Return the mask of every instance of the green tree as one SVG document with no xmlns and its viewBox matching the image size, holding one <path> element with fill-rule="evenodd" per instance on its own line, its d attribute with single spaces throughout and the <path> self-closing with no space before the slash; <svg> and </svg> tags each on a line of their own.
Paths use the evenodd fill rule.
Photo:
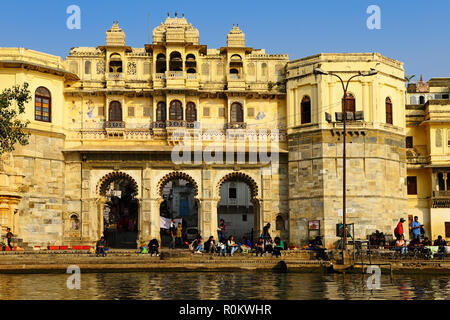
<svg viewBox="0 0 450 320">
<path fill-rule="evenodd" d="M 24 132 L 24 130 L 30 122 L 20 120 L 18 116 L 25 112 L 25 105 L 31 98 L 30 92 L 28 89 L 28 83 L 24 83 L 22 87 L 18 85 L 5 89 L 0 95 L 0 154 L 13 151 L 15 143 L 20 143 L 22 146 L 28 144 L 29 134 Z"/>
</svg>

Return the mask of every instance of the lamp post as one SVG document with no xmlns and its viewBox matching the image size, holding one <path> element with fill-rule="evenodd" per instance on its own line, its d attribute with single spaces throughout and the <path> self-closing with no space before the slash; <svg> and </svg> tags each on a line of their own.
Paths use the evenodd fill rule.
<svg viewBox="0 0 450 320">
<path fill-rule="evenodd" d="M 348 96 L 347 95 L 348 87 L 351 80 L 357 77 L 362 76 L 370 76 L 375 75 L 378 73 L 375 69 L 371 68 L 369 72 L 363 73 L 360 71 L 355 75 L 351 76 L 345 84 L 344 81 L 340 76 L 335 73 L 331 72 L 327 72 L 323 70 L 318 67 L 314 68 L 314 74 L 329 75 L 337 77 L 340 81 L 343 89 L 343 101 L 342 105 L 343 121 L 343 233 L 342 260 L 344 263 L 344 253 L 346 250 L 347 233 L 346 220 L 346 125 Z"/>
</svg>

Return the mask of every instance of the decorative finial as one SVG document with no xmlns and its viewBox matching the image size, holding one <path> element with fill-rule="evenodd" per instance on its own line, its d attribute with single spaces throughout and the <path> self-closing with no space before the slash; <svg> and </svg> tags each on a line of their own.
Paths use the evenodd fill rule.
<svg viewBox="0 0 450 320">
<path fill-rule="evenodd" d="M 177 12 L 175 12 L 175 17 L 177 17 Z"/>
<path fill-rule="evenodd" d="M 184 13 L 182 13 L 182 17 L 184 17 Z"/>
<path fill-rule="evenodd" d="M 170 17 L 170 13 L 168 11 L 167 16 Z"/>
<path fill-rule="evenodd" d="M 421 73 L 420 82 L 423 82 L 423 78 Z"/>
</svg>

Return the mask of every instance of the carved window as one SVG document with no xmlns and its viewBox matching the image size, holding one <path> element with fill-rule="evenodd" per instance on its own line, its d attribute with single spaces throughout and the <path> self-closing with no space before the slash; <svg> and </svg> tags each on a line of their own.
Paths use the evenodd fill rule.
<svg viewBox="0 0 450 320">
<path fill-rule="evenodd" d="M 96 66 L 96 70 L 97 74 L 104 74 L 105 72 L 105 63 L 104 61 L 100 61 L 98 62 L 97 62 Z"/>
<path fill-rule="evenodd" d="M 109 110 L 109 121 L 122 121 L 122 107 L 120 102 L 118 101 L 113 101 L 110 103 Z"/>
<path fill-rule="evenodd" d="M 415 176 L 408 176 L 407 179 L 407 191 L 408 195 L 417 195 L 417 177 Z"/>
<path fill-rule="evenodd" d="M 261 71 L 262 77 L 267 77 L 267 72 L 268 74 L 267 70 L 268 68 L 266 63 L 263 63 L 261 66 Z"/>
<path fill-rule="evenodd" d="M 136 75 L 136 63 L 134 62 L 128 62 L 127 69 L 127 74 L 130 75 Z"/>
<path fill-rule="evenodd" d="M 161 122 L 167 121 L 166 120 L 166 103 L 164 102 L 160 102 L 157 104 L 156 115 L 156 121 Z"/>
<path fill-rule="evenodd" d="M 51 96 L 50 92 L 47 88 L 43 87 L 38 87 L 35 92 L 35 120 L 39 121 L 50 122 L 51 120 Z"/>
<path fill-rule="evenodd" d="M 144 72 L 144 74 L 148 75 L 149 73 L 150 75 L 150 63 L 148 62 L 144 62 L 143 68 Z"/>
<path fill-rule="evenodd" d="M 310 96 L 304 96 L 301 102 L 301 124 L 311 123 L 311 101 L 309 97 Z"/>
<path fill-rule="evenodd" d="M 202 75 L 207 75 L 205 76 L 209 75 L 209 64 L 205 63 L 203 63 L 201 69 Z"/>
<path fill-rule="evenodd" d="M 237 102 L 235 102 L 231 104 L 231 113 L 230 111 L 231 117 L 231 122 L 243 122 L 243 108 L 241 104 Z"/>
<path fill-rule="evenodd" d="M 182 103 L 178 100 L 175 100 L 171 101 L 169 109 L 169 120 L 183 120 L 183 112 Z"/>
<path fill-rule="evenodd" d="M 386 123 L 389 124 L 393 124 L 393 118 L 392 103 L 390 98 L 388 97 L 387 97 L 385 102 L 386 108 Z"/>
<path fill-rule="evenodd" d="M 186 105 L 186 121 L 191 122 L 197 121 L 197 113 L 195 104 L 192 102 L 188 102 Z"/>
<path fill-rule="evenodd" d="M 91 72 L 91 62 L 89 61 L 85 61 L 85 74 L 89 74 L 90 76 Z"/>
</svg>

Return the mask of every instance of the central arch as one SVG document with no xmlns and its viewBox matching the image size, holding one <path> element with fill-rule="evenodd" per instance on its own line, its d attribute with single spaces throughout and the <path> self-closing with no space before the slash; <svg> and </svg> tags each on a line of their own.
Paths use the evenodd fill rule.
<svg viewBox="0 0 450 320">
<path fill-rule="evenodd" d="M 256 236 L 260 234 L 262 229 L 262 220 L 260 214 L 260 202 L 258 198 L 259 190 L 257 182 L 250 176 L 242 172 L 232 172 L 221 178 L 216 187 L 216 195 L 219 200 L 217 203 L 217 221 L 219 224 L 221 219 L 224 219 L 227 230 L 226 237 L 233 235 L 235 239 L 240 241 L 244 237 L 254 243 Z"/>
<path fill-rule="evenodd" d="M 167 174 L 159 180 L 157 187 L 158 194 L 160 198 L 159 203 L 159 218 L 163 221 L 162 217 L 169 219 L 181 219 L 182 223 L 183 237 L 185 241 L 191 241 L 193 236 L 200 232 L 200 223 L 199 219 L 200 203 L 199 199 L 197 198 L 199 190 L 197 182 L 189 174 L 182 172 L 176 171 Z M 170 244 L 170 236 L 166 228 L 160 227 L 161 244 L 165 246 Z M 177 246 L 182 246 L 182 243 L 178 243 Z"/>
<path fill-rule="evenodd" d="M 129 175 L 123 172 L 118 171 L 109 173 L 102 177 L 97 185 L 97 192 L 100 197 L 99 205 L 98 236 L 104 235 L 108 246 L 114 248 L 136 248 L 139 231 L 139 202 L 137 198 L 139 190 L 137 182 Z"/>
</svg>

